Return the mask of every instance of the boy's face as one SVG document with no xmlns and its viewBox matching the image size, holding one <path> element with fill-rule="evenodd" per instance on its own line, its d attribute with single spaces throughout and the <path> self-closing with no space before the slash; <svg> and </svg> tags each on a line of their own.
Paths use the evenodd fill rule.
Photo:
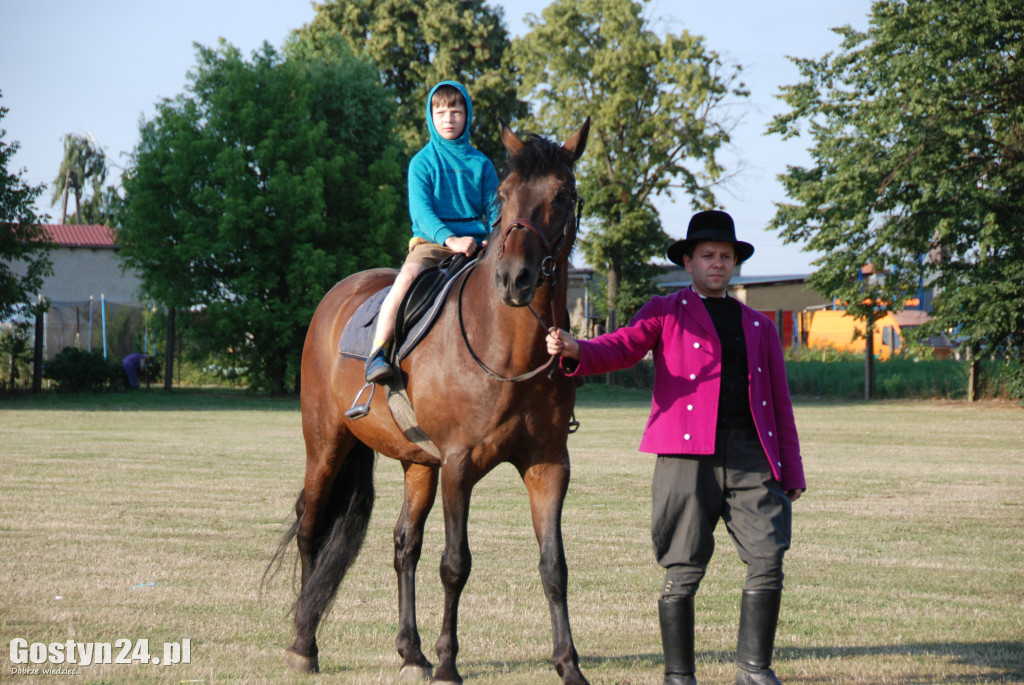
<svg viewBox="0 0 1024 685">
<path fill-rule="evenodd" d="M 461 136 L 466 126 L 466 109 L 464 105 L 456 104 L 454 105 L 444 105 L 432 107 L 432 119 L 435 130 L 446 140 L 455 140 Z"/>
</svg>

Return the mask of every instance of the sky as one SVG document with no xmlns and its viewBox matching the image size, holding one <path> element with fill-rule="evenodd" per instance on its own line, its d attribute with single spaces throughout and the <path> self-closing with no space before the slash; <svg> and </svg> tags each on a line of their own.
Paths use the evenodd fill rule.
<svg viewBox="0 0 1024 685">
<path fill-rule="evenodd" d="M 10 110 L 0 124 L 5 144 L 21 143 L 8 172 L 24 169 L 23 179 L 31 185 L 47 184 L 36 210 L 59 221 L 59 205 L 50 205 L 52 183 L 63 157 L 62 137 L 69 133 L 92 135 L 106 151 L 112 164 L 124 164 L 125 155 L 137 145 L 140 119 L 153 117 L 157 101 L 183 93 L 196 58 L 193 42 L 212 47 L 222 37 L 248 55 L 266 41 L 279 48 L 289 33 L 310 21 L 316 13 L 310 0 L 177 0 L 173 3 L 142 0 L 100 0 L 90 3 L 61 0 L 0 0 L 0 105 Z M 645 5 L 644 16 L 656 20 L 657 29 L 701 35 L 727 64 L 740 64 L 750 97 L 736 101 L 740 119 L 733 133 L 733 146 L 720 159 L 728 169 L 744 168 L 742 174 L 715 192 L 720 205 L 735 218 L 738 238 L 755 244 L 755 254 L 743 267 L 743 275 L 807 275 L 816 256 L 782 240 L 767 227 L 775 213 L 775 203 L 787 201 L 777 177 L 789 165 L 807 165 L 809 138 L 785 140 L 764 134 L 771 117 L 787 110 L 776 97 L 781 86 L 798 83 L 798 72 L 787 56 L 817 59 L 839 47 L 839 37 L 829 29 L 846 25 L 867 29 L 871 0 L 652 0 Z M 529 13 L 539 16 L 551 0 L 493 0 L 487 4 L 503 7 L 510 36 L 521 36 L 527 31 L 523 19 Z M 665 231 L 674 238 L 684 237 L 692 211 L 687 196 L 657 201 Z M 556 138 L 568 137 L 568 132 L 545 132 Z"/>
</svg>

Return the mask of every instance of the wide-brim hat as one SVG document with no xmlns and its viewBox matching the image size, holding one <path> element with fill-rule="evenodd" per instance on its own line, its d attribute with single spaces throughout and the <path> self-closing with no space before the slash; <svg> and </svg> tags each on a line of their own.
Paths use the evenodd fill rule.
<svg viewBox="0 0 1024 685">
<path fill-rule="evenodd" d="M 751 244 L 736 239 L 735 228 L 732 217 L 728 213 L 718 210 L 709 210 L 696 213 L 689 222 L 686 238 L 674 242 L 667 250 L 667 258 L 678 265 L 684 265 L 683 257 L 690 247 L 704 241 L 716 241 L 733 243 L 740 264 L 753 254 L 754 248 Z"/>
</svg>

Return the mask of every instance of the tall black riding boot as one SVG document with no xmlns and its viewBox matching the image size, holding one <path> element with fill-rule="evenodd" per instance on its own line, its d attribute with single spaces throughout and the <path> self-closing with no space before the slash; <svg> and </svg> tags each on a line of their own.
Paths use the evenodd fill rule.
<svg viewBox="0 0 1024 685">
<path fill-rule="evenodd" d="M 658 604 L 665 668 L 664 685 L 696 685 L 694 649 L 694 597 L 690 595 L 674 595 L 659 600 Z"/>
<path fill-rule="evenodd" d="M 737 669 L 736 685 L 780 685 L 780 682 L 770 667 L 781 601 L 781 590 L 744 590 L 742 596 L 741 611 L 737 647 Z"/>
</svg>

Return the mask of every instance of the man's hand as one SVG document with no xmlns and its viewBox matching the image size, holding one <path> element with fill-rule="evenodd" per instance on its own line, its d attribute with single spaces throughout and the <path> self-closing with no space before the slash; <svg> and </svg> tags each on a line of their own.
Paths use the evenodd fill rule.
<svg viewBox="0 0 1024 685">
<path fill-rule="evenodd" d="M 555 328 L 551 328 L 545 340 L 548 353 L 555 356 L 560 356 L 578 360 L 580 348 L 576 339 L 565 330 Z"/>
<path fill-rule="evenodd" d="M 468 257 L 472 257 L 478 248 L 476 241 L 473 237 L 467 236 L 460 237 L 452 236 L 445 240 L 444 246 L 455 252 L 464 254 Z"/>
<path fill-rule="evenodd" d="M 786 491 L 787 497 L 793 502 L 800 498 L 805 490 L 803 489 L 794 489 Z"/>
</svg>

